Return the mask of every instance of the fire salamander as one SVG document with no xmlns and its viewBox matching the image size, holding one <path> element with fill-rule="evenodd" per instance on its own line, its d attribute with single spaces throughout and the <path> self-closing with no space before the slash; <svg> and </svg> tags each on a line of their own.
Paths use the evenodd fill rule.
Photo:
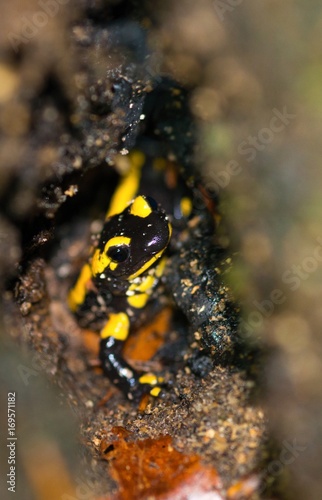
<svg viewBox="0 0 322 500">
<path fill-rule="evenodd" d="M 167 160 L 147 158 L 141 151 L 134 151 L 124 158 L 128 168 L 112 198 L 100 236 L 92 248 L 89 259 L 83 267 L 76 282 L 68 296 L 69 307 L 75 314 L 81 326 L 91 328 L 100 332 L 100 344 L 99 355 L 104 373 L 130 399 L 139 400 L 145 393 L 157 397 L 161 390 L 162 378 L 152 373 L 139 374 L 122 358 L 122 347 L 131 329 L 136 326 L 139 317 L 148 303 L 157 297 L 158 283 L 166 263 L 165 251 L 169 243 L 172 231 L 172 225 L 165 211 L 145 192 L 153 189 L 149 175 L 154 171 L 156 189 L 160 194 L 165 186 L 168 192 L 167 203 L 171 201 L 175 215 L 170 217 L 174 225 L 181 218 L 189 215 L 191 208 L 190 199 L 186 196 L 177 196 L 173 173 L 165 175 Z"/>
</svg>

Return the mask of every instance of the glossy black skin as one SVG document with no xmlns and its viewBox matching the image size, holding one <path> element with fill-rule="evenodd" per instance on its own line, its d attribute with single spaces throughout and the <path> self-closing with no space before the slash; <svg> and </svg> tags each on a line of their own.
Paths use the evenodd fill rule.
<svg viewBox="0 0 322 500">
<path fill-rule="evenodd" d="M 98 249 L 103 251 L 106 244 L 112 237 L 122 236 L 130 239 L 129 251 L 128 256 L 125 260 L 118 263 L 117 267 L 114 271 L 107 269 L 104 273 L 106 277 L 117 278 L 121 280 L 127 280 L 132 274 L 136 273 L 155 255 L 167 247 L 169 240 L 169 226 L 168 219 L 165 213 L 157 203 L 150 198 L 147 198 L 152 209 L 151 214 L 146 217 L 142 217 L 130 214 L 130 208 L 126 208 L 121 214 L 113 216 L 105 223 L 99 240 Z M 98 277 L 97 282 L 95 277 L 95 282 L 100 287 L 101 285 Z"/>
<path fill-rule="evenodd" d="M 132 204 L 120 213 L 107 219 L 104 225 L 97 245 L 94 250 L 98 255 L 106 255 L 111 258 L 116 265 L 114 269 L 109 265 L 92 276 L 91 284 L 83 302 L 78 308 L 76 312 L 80 325 L 102 331 L 112 313 L 126 313 L 131 328 L 136 326 L 144 320 L 145 307 L 133 307 L 129 301 L 128 291 L 131 286 L 138 286 L 148 275 L 153 277 L 156 286 L 158 278 L 155 274 L 161 257 L 169 242 L 171 233 L 170 223 L 164 211 L 153 199 L 144 197 L 151 211 L 147 216 L 145 212 L 141 215 L 131 213 Z M 99 356 L 104 373 L 130 400 L 139 400 L 143 394 L 150 392 L 154 386 L 140 382 L 140 375 L 124 359 L 122 355 L 122 347 L 127 335 L 121 340 L 111 335 L 100 340 Z M 150 289 L 146 290 L 143 294 L 149 301 L 156 299 L 155 286 Z M 118 242 L 124 239 L 123 243 L 105 247 L 112 238 L 118 238 Z M 131 293 L 138 294 L 143 293 L 138 290 Z"/>
<path fill-rule="evenodd" d="M 144 218 L 130 214 L 130 209 L 126 208 L 123 212 L 108 219 L 105 223 L 102 230 L 97 248 L 102 252 L 107 242 L 115 236 L 122 236 L 130 238 L 129 252 L 126 260 L 119 263 L 114 271 L 107 268 L 100 273 L 92 277 L 93 289 L 87 292 L 84 302 L 78 308 L 76 315 L 81 326 L 85 328 L 92 328 L 98 331 L 103 327 L 107 317 L 110 313 L 123 311 L 127 313 L 131 322 L 131 326 L 136 327 L 144 321 L 144 316 L 141 309 L 131 307 L 128 303 L 126 293 L 131 283 L 129 277 L 140 270 L 146 263 L 158 253 L 165 250 L 169 242 L 170 235 L 169 230 L 169 222 L 167 216 L 160 206 L 155 201 L 150 199 L 149 203 L 154 209 L 148 217 Z M 140 275 L 142 279 L 159 263 L 157 261 Z"/>
</svg>

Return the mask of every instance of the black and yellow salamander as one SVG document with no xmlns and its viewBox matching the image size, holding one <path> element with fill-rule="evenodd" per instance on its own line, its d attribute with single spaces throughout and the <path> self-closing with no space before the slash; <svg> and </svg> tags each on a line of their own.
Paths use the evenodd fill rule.
<svg viewBox="0 0 322 500">
<path fill-rule="evenodd" d="M 157 397 L 161 390 L 162 379 L 152 373 L 139 374 L 122 358 L 122 346 L 148 302 L 157 296 L 157 284 L 162 274 L 166 261 L 164 253 L 169 243 L 172 231 L 172 225 L 166 213 L 154 199 L 141 192 L 142 171 L 147 165 L 147 158 L 140 150 L 131 152 L 126 158 L 128 167 L 112 198 L 101 233 L 90 253 L 90 257 L 83 267 L 76 282 L 68 296 L 69 307 L 75 314 L 81 327 L 89 327 L 100 332 L 100 347 L 99 356 L 105 375 L 131 399 L 139 400 L 145 393 Z M 177 211 L 186 216 L 191 208 L 188 198 L 181 198 Z M 164 179 L 162 168 L 165 160 L 150 160 Z M 161 192 L 161 184 L 156 188 Z M 175 217 L 180 220 L 180 214 Z"/>
</svg>

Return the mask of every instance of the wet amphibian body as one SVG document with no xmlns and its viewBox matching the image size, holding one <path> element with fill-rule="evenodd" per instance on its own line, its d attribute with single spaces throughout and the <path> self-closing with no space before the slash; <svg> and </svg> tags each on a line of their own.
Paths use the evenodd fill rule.
<svg viewBox="0 0 322 500">
<path fill-rule="evenodd" d="M 122 347 L 130 332 L 140 321 L 140 316 L 150 302 L 156 299 L 158 292 L 158 284 L 166 263 L 165 253 L 172 235 L 172 225 L 164 209 L 151 197 L 144 193 L 150 186 L 145 186 L 141 179 L 147 179 L 144 169 L 155 172 L 157 188 L 161 193 L 165 176 L 161 167 L 165 165 L 165 160 L 159 159 L 148 161 L 146 155 L 140 151 L 134 151 L 127 156 L 127 169 L 119 185 L 112 198 L 100 236 L 91 250 L 89 259 L 84 265 L 68 297 L 68 304 L 78 319 L 80 326 L 91 328 L 100 332 L 100 346 L 99 355 L 104 373 L 130 399 L 139 400 L 145 393 L 157 397 L 161 390 L 162 378 L 152 373 L 139 374 L 122 357 Z M 172 203 L 177 220 L 189 213 L 190 207 L 187 197 L 181 196 L 179 202 Z M 168 201 L 171 198 L 171 186 L 165 186 L 169 191 Z M 176 196 L 172 196 L 172 200 L 177 200 Z"/>
</svg>

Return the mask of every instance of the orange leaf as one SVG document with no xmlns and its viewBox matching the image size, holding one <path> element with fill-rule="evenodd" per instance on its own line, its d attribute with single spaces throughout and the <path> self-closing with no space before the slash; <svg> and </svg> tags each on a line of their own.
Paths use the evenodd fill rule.
<svg viewBox="0 0 322 500">
<path fill-rule="evenodd" d="M 101 445 L 102 457 L 110 462 L 110 469 L 112 477 L 117 483 L 119 487 L 118 495 L 112 500 L 120 499 L 125 500 L 140 500 L 144 498 L 153 497 L 164 500 L 183 500 L 189 498 L 198 498 L 211 493 L 211 500 L 223 500 L 218 490 L 221 486 L 221 482 L 217 472 L 213 467 L 203 465 L 198 455 L 183 454 L 175 449 L 172 445 L 172 438 L 167 435 L 155 439 L 133 440 L 133 436 L 124 429 L 114 428 L 112 432 L 119 437 L 114 441 L 102 441 Z"/>
</svg>

